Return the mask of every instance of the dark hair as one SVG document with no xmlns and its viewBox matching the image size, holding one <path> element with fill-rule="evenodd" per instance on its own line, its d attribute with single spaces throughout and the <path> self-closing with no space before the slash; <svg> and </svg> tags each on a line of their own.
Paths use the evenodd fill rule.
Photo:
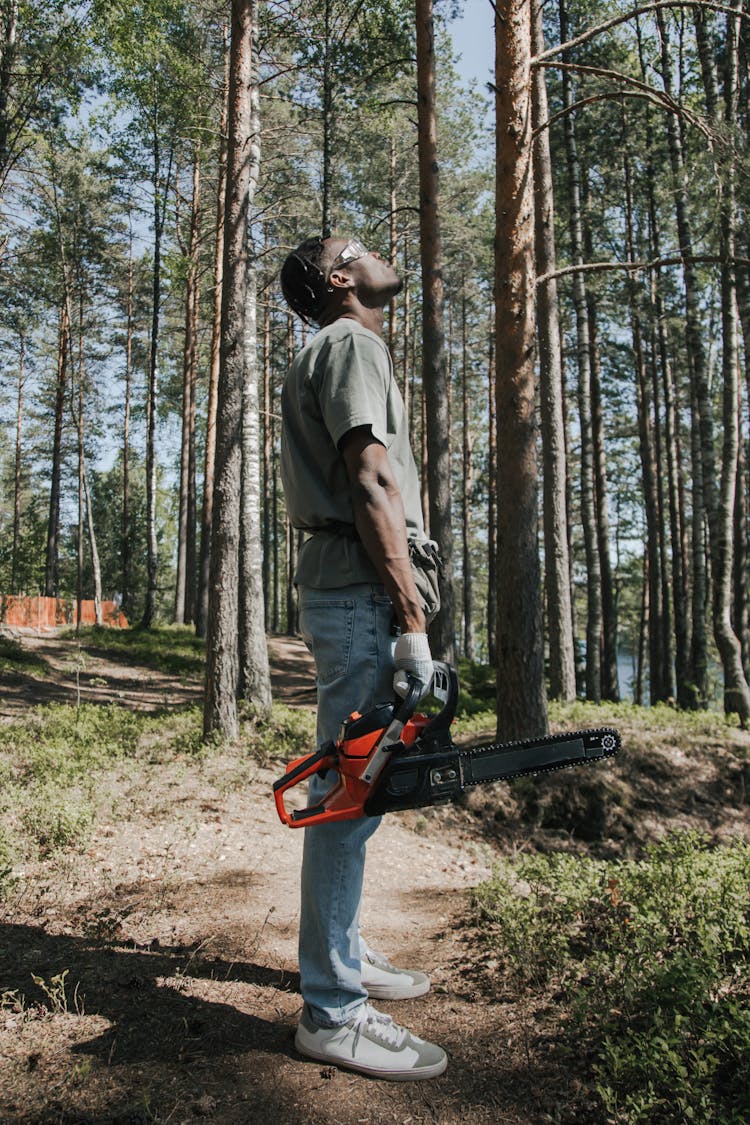
<svg viewBox="0 0 750 1125">
<path fill-rule="evenodd" d="M 290 308 L 307 323 L 317 322 L 326 302 L 327 294 L 326 276 L 321 264 L 324 251 L 324 240 L 318 236 L 304 240 L 286 259 L 280 273 L 281 286 L 284 297 Z"/>
</svg>

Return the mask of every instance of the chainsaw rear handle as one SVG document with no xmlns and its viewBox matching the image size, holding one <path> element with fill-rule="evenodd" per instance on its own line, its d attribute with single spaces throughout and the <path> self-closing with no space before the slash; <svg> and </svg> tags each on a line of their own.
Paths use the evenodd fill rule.
<svg viewBox="0 0 750 1125">
<path fill-rule="evenodd" d="M 288 763 L 285 774 L 272 785 L 278 814 L 282 822 L 293 828 L 312 823 L 316 824 L 361 817 L 365 801 L 371 787 L 369 780 L 339 772 L 331 788 L 320 803 L 303 809 L 287 810 L 284 801 L 284 793 L 317 773 L 323 773 L 329 769 L 336 770 L 347 763 L 340 757 L 336 743 L 329 741 L 317 751 Z M 413 716 L 424 691 L 424 682 L 407 672 L 408 689 L 407 696 L 394 700 L 395 712 L 370 758 L 362 764 L 366 773 L 376 755 L 381 752 L 386 758 L 404 748 L 399 739 L 404 727 Z"/>
</svg>

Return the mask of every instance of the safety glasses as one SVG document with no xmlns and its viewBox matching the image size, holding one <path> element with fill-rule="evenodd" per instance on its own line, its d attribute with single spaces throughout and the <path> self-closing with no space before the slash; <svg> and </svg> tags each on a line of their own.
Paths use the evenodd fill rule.
<svg viewBox="0 0 750 1125">
<path fill-rule="evenodd" d="M 356 239 L 351 239 L 336 257 L 330 267 L 329 274 L 338 267 L 350 265 L 354 261 L 368 254 L 368 251 L 362 242 Z"/>
</svg>

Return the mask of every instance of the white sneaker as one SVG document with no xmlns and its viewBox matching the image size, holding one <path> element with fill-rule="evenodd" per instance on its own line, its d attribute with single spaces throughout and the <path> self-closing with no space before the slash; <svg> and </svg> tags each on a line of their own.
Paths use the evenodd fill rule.
<svg viewBox="0 0 750 1125">
<path fill-rule="evenodd" d="M 391 964 L 388 958 L 368 947 L 363 953 L 361 963 L 361 980 L 370 997 L 377 999 L 394 1000 L 415 998 L 424 995 L 430 988 L 430 979 L 425 973 L 397 968 Z"/>
<path fill-rule="evenodd" d="M 301 1054 L 324 1062 L 372 1076 L 392 1080 L 419 1080 L 435 1077 L 443 1073 L 447 1065 L 447 1054 L 437 1045 L 425 1041 L 394 1022 L 390 1016 L 378 1012 L 368 1004 L 364 1004 L 347 1024 L 332 1028 L 317 1027 L 311 1020 L 305 1006 L 295 1037 L 295 1046 Z"/>
</svg>

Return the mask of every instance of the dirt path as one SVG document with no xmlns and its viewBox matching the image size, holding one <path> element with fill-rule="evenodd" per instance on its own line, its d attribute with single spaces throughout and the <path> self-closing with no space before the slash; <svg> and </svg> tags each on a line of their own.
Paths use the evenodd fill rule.
<svg viewBox="0 0 750 1125">
<path fill-rule="evenodd" d="M 295 963 L 301 835 L 278 824 L 269 790 L 276 771 L 259 769 L 226 755 L 189 767 L 183 761 L 109 779 L 118 788 L 111 823 L 101 825 L 84 857 L 28 872 L 27 893 L 6 903 L 0 919 L 0 994 L 7 993 L 0 1020 L 0 1119 L 4 1122 L 257 1122 L 267 1115 L 282 1125 L 304 1122 L 531 1122 L 548 1120 L 536 1076 L 523 1069 L 511 1013 L 477 995 L 464 973 L 466 891 L 488 872 L 487 857 L 441 813 L 387 817 L 370 844 L 362 926 L 370 941 L 402 963 L 431 972 L 431 994 L 419 1000 L 380 1006 L 416 1031 L 443 1043 L 452 1058 L 447 1074 L 433 1082 L 394 1084 L 370 1080 L 303 1060 L 294 1052 L 293 1035 L 301 1004 Z M 87 672 L 108 682 L 86 688 L 108 693 L 128 690 L 132 705 L 156 706 L 159 699 L 192 699 L 199 686 L 93 662 Z M 285 641 L 270 645 L 278 688 L 291 700 L 310 703 L 309 660 L 299 644 Z M 37 646 L 54 670 L 55 689 L 72 690 L 64 648 L 52 640 Z M 14 698 L 5 679 L 4 713 L 27 702 Z"/>
</svg>

